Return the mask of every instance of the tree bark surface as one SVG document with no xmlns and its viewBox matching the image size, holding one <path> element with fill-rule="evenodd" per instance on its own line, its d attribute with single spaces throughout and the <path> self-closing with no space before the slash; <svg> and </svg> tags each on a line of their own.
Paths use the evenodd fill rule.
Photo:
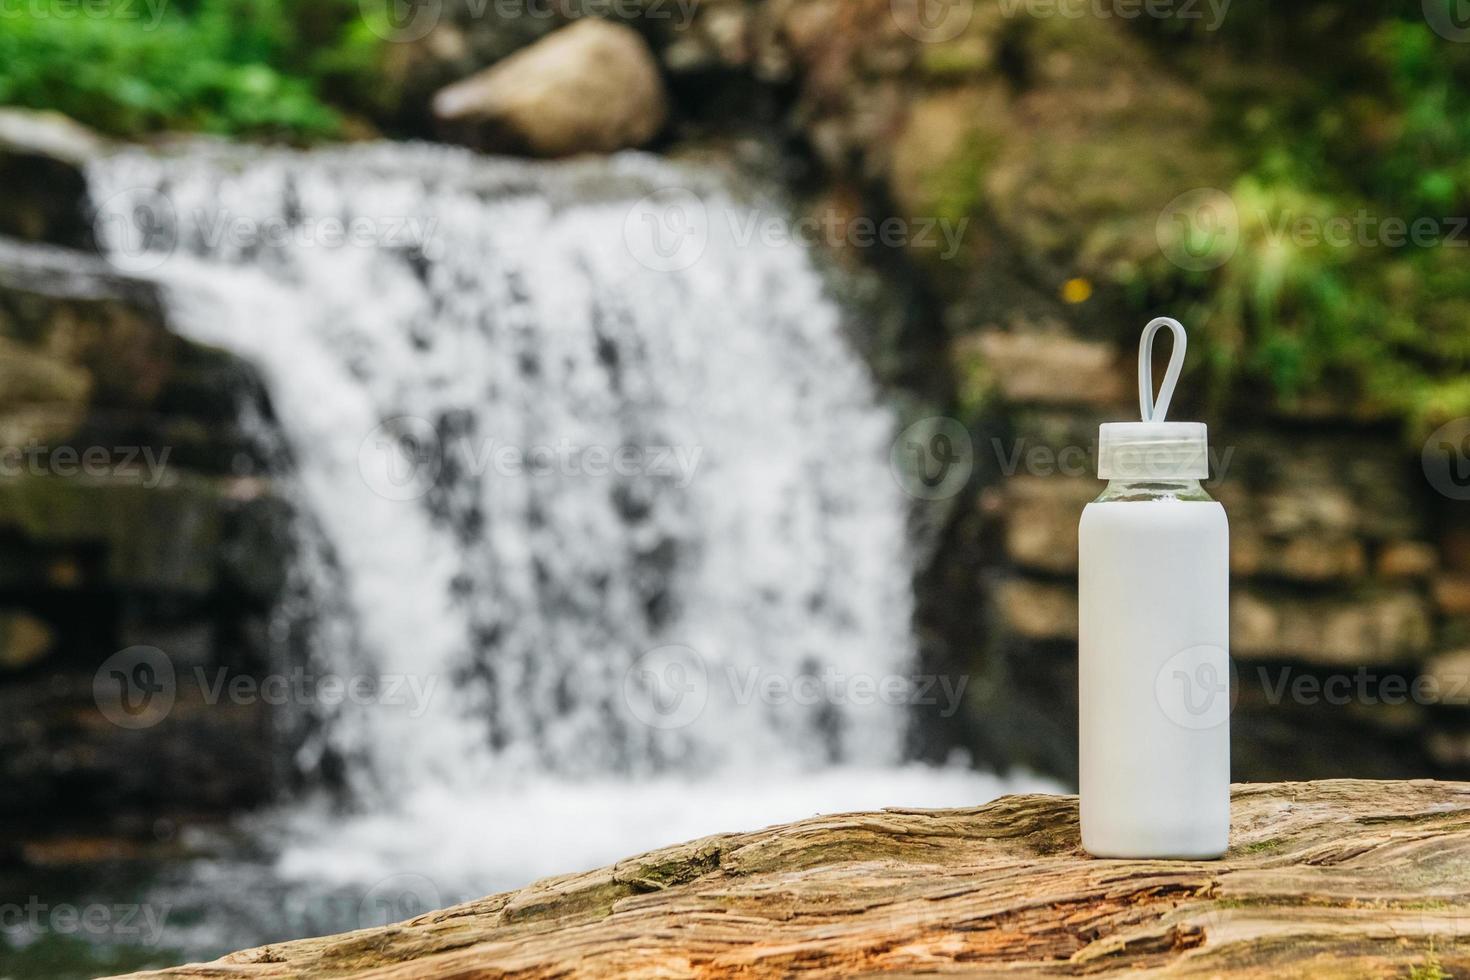
<svg viewBox="0 0 1470 980">
<path fill-rule="evenodd" d="M 595 871 L 558 877 L 382 928 L 265 946 L 208 963 L 131 975 L 136 978 L 363 978 L 640 977 L 844 977 L 883 974 L 1035 977 L 1102 976 L 1132 972 L 1173 977 L 1398 977 L 1427 980 L 1470 974 L 1470 783 L 1339 781 L 1235 786 L 1231 852 L 1220 862 L 1093 860 L 1080 847 L 1075 796 L 1011 796 L 976 809 L 886 811 L 820 817 L 749 833 L 722 834 L 633 857 Z"/>
</svg>

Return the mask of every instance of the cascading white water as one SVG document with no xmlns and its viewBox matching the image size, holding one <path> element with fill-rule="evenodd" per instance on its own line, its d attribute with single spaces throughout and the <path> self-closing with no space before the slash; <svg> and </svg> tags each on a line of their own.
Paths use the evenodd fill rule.
<svg viewBox="0 0 1470 980">
<path fill-rule="evenodd" d="M 94 164 L 90 177 L 106 247 L 116 264 L 160 280 L 177 330 L 247 356 L 261 367 L 292 452 L 301 494 L 336 561 L 350 624 L 319 657 L 339 672 L 385 678 L 379 702 L 339 712 L 327 735 L 349 759 L 364 816 L 305 835 L 286 863 L 304 874 L 379 874 L 428 868 L 489 888 L 703 832 L 851 806 L 967 802 L 995 791 L 972 775 L 900 767 L 912 646 L 902 498 L 885 466 L 893 422 L 842 335 L 840 317 L 801 246 L 771 239 L 758 203 L 738 201 L 713 178 L 641 156 L 557 166 L 500 162 L 445 148 L 381 145 L 311 153 L 194 147 L 161 155 L 131 151 Z"/>
</svg>

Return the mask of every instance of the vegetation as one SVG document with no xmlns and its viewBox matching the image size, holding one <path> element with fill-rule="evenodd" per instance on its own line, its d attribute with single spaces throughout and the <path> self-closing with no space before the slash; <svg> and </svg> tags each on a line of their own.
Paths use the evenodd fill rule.
<svg viewBox="0 0 1470 980">
<path fill-rule="evenodd" d="M 323 93 L 372 68 L 378 53 L 377 39 L 348 0 L 105 0 L 29 0 L 6 9 L 0 31 L 0 103 L 58 110 L 110 134 L 129 136 L 170 129 L 303 140 L 334 135 L 342 128 L 342 114 L 328 105 Z"/>
<path fill-rule="evenodd" d="M 1232 386 L 1244 376 L 1268 383 L 1286 402 L 1323 391 L 1367 400 L 1374 407 L 1406 418 L 1415 432 L 1470 412 L 1470 124 L 1470 47 L 1437 35 L 1417 2 L 1401 11 L 1355 11 L 1324 21 L 1318 4 L 1303 15 L 1242 1 L 1230 14 L 1234 32 L 1217 39 L 1192 39 L 1201 60 L 1227 48 L 1231 70 L 1209 82 L 1223 139 L 1244 150 L 1244 171 L 1228 190 L 1239 229 L 1238 248 L 1216 268 L 1191 273 L 1163 260 L 1152 265 L 1135 296 L 1154 305 L 1162 297 L 1189 302 L 1193 321 L 1204 325 L 1218 387 Z M 1270 67 L 1250 52 L 1271 33 Z M 1301 66 L 1284 76 L 1281 64 Z M 1236 242 L 1222 236 L 1222 249 Z"/>
</svg>

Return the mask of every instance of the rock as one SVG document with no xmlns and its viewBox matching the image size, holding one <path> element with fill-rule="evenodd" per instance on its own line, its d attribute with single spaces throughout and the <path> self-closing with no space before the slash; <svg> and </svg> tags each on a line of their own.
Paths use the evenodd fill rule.
<svg viewBox="0 0 1470 980">
<path fill-rule="evenodd" d="M 640 34 L 629 28 L 592 17 L 555 32 L 484 71 L 441 90 L 433 100 L 435 118 L 471 143 L 485 149 L 554 157 L 585 153 L 607 153 L 648 144 L 661 130 L 668 116 L 668 100 L 654 55 Z"/>
<path fill-rule="evenodd" d="M 1425 703 L 1462 707 L 1470 705 L 1470 649 L 1464 649 L 1437 655 L 1423 666 L 1420 673 L 1422 684 L 1427 685 L 1425 692 Z"/>
<path fill-rule="evenodd" d="M 1130 374 L 1120 362 L 1116 348 L 1112 344 L 1084 341 L 1064 333 L 1040 332 L 1006 332 L 991 329 L 960 342 L 978 347 L 994 385 L 1007 401 L 1052 404 L 1105 406 L 1122 404 L 1129 396 Z"/>
<path fill-rule="evenodd" d="M 1457 574 L 1455 575 L 1444 575 L 1434 580 L 1433 587 L 1435 600 L 1441 612 L 1451 616 L 1470 616 L 1470 575 Z"/>
<path fill-rule="evenodd" d="M 283 587 L 292 537 L 264 476 L 272 472 L 255 446 L 271 437 L 271 412 L 255 372 L 230 355 L 185 341 L 170 330 L 154 284 L 121 275 L 99 257 L 68 249 L 0 239 L 0 586 L 9 598 L 0 616 L 0 765 L 0 834 L 13 841 L 71 831 L 147 835 L 161 813 L 186 821 L 226 816 L 271 797 L 278 760 L 290 756 L 279 721 L 265 704 L 211 704 L 197 685 L 180 684 L 178 703 L 157 725 L 137 730 L 119 728 L 96 700 L 94 681 L 107 659 L 135 645 L 165 650 L 182 677 L 197 669 L 259 675 L 278 646 L 254 626 L 273 608 Z M 234 474 L 244 459 L 260 485 L 246 496 Z M 241 410 L 257 422 L 245 436 Z"/>
<path fill-rule="evenodd" d="M 1442 553 L 1447 569 L 1457 572 L 1470 574 L 1470 523 L 1466 522 L 1465 515 L 1459 513 L 1449 526 L 1445 528 L 1441 536 Z"/>
<path fill-rule="evenodd" d="M 0 234 L 95 251 L 83 165 L 105 149 L 105 142 L 87 128 L 58 113 L 0 107 L 0 186 L 6 190 L 0 197 Z"/>
<path fill-rule="evenodd" d="M 1099 494 L 1102 484 L 1087 474 L 1093 462 L 1080 445 L 1070 457 L 1050 445 L 1038 443 L 1000 451 L 1003 466 L 1016 465 L 1021 471 L 1003 480 L 997 510 L 1003 516 L 1006 556 L 1018 566 L 1034 571 L 1070 575 L 1076 573 L 1078 553 L 1078 525 L 1083 508 Z M 1259 534 L 1248 521 L 1231 535 L 1231 571 L 1237 578 L 1270 578 L 1309 583 L 1361 580 L 1366 574 L 1367 561 L 1363 543 L 1355 538 L 1325 538 L 1307 535 L 1276 537 Z"/>
<path fill-rule="evenodd" d="M 17 670 L 28 666 L 44 658 L 55 642 L 55 631 L 44 621 L 22 610 L 0 610 L 0 670 Z"/>
<path fill-rule="evenodd" d="M 1020 567 L 1046 572 L 1075 574 L 1078 560 L 1078 529 L 1082 510 L 1086 504 L 1097 497 L 1103 484 L 1087 477 L 1017 475 L 1006 480 L 1003 485 L 1004 536 L 1007 556 Z"/>
<path fill-rule="evenodd" d="M 92 376 L 81 367 L 0 335 L 0 413 L 0 446 L 21 447 L 34 443 L 48 444 L 75 432 L 84 419 L 92 391 Z"/>
<path fill-rule="evenodd" d="M 385 120 L 418 131 L 430 131 L 429 106 L 434 92 L 473 71 L 477 67 L 466 34 L 454 23 L 440 22 L 422 36 L 384 45 L 378 75 L 382 83 L 380 92 L 373 95 L 379 104 L 375 107 Z"/>
<path fill-rule="evenodd" d="M 1231 536 L 1231 572 L 1238 577 L 1266 577 L 1313 583 L 1355 580 L 1364 577 L 1367 567 L 1366 553 L 1362 542 L 1355 538 L 1324 538 L 1305 535 L 1277 538 L 1260 534 L 1248 522 Z"/>
<path fill-rule="evenodd" d="M 1439 562 L 1438 550 L 1432 545 L 1421 541 L 1394 541 L 1385 545 L 1379 554 L 1376 563 L 1377 574 L 1384 578 L 1399 579 L 1419 579 L 1427 577 L 1435 571 Z"/>
<path fill-rule="evenodd" d="M 1095 860 L 1080 850 L 1075 796 L 1011 796 L 972 810 L 894 810 L 820 817 L 749 833 L 722 834 L 630 858 L 596 871 L 565 875 L 393 925 L 241 951 L 215 962 L 131 975 L 131 980 L 201 980 L 223 976 L 312 980 L 393 977 L 814 977 L 897 975 L 1118 976 L 1138 974 L 1237 978 L 1452 976 L 1470 969 L 1470 948 L 1463 939 L 1470 916 L 1470 784 L 1339 780 L 1235 786 L 1230 850 L 1223 860 L 1208 862 Z"/>
<path fill-rule="evenodd" d="M 1421 540 L 1427 537 L 1420 488 L 1424 479 L 1418 465 L 1392 441 L 1340 430 L 1329 433 L 1305 433 L 1228 430 L 1216 433 L 1210 448 L 1225 476 L 1217 494 L 1238 527 L 1254 526 L 1260 533 L 1279 536 L 1354 537 L 1385 541 Z"/>
<path fill-rule="evenodd" d="M 1002 584 L 997 593 L 998 606 L 1001 620 L 1013 635 L 1029 640 L 1056 641 L 1075 640 L 1078 635 L 1078 603 L 1075 583 L 1063 586 L 1026 579 L 1013 579 Z"/>
<path fill-rule="evenodd" d="M 1430 735 L 1425 741 L 1432 757 L 1441 765 L 1448 769 L 1463 769 L 1470 766 L 1470 735 L 1462 732 L 1437 732 Z"/>
<path fill-rule="evenodd" d="M 100 579 L 92 584 L 130 591 L 154 591 L 187 596 L 205 596 L 214 588 L 219 558 L 221 506 L 213 485 L 206 481 L 175 476 L 154 486 L 144 474 L 135 479 L 122 473 L 97 480 L 83 476 L 29 475 L 0 480 L 0 528 L 34 544 L 75 550 L 102 547 L 105 560 L 99 569 Z"/>
<path fill-rule="evenodd" d="M 1236 589 L 1232 597 L 1231 652 L 1236 658 L 1286 660 L 1331 667 L 1401 664 L 1418 660 L 1427 652 L 1432 641 L 1432 623 L 1427 603 L 1417 592 L 1393 592 L 1357 597 L 1296 598 L 1250 589 Z"/>
<path fill-rule="evenodd" d="M 976 135 L 976 127 L 987 118 L 1004 118 L 1007 111 L 1007 95 L 1001 85 L 982 87 L 973 86 L 921 95 L 909 106 L 893 146 L 888 186 L 900 211 L 908 215 L 942 214 L 952 218 L 964 213 L 980 190 L 968 181 L 993 155 L 990 144 Z"/>
</svg>

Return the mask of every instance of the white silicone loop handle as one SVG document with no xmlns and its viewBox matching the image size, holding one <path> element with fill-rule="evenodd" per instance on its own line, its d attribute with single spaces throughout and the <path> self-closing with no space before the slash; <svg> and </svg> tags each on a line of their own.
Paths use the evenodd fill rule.
<svg viewBox="0 0 1470 980">
<path fill-rule="evenodd" d="M 1187 348 L 1187 335 L 1184 327 L 1178 320 L 1161 316 L 1149 323 L 1143 333 L 1140 344 L 1139 359 L 1139 395 L 1142 420 L 1146 422 L 1165 422 L 1166 418 L 1185 360 Z M 1153 392 L 1152 373 L 1153 345 L 1156 336 L 1166 326 L 1172 331 L 1174 339 L 1173 349 L 1168 368 L 1156 400 Z"/>
</svg>

